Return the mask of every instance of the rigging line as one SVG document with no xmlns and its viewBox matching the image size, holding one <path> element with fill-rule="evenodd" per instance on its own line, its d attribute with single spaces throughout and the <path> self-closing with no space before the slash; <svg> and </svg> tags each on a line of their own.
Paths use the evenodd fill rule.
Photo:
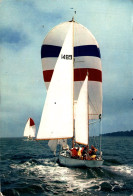
<svg viewBox="0 0 133 196">
<path fill-rule="evenodd" d="M 38 144 L 46 150 L 46 149 L 43 145 L 38 142 L 38 140 L 35 140 Z M 54 166 L 56 163 L 56 155 L 53 153 L 55 157 L 54 158 Z M 55 167 L 54 171 L 56 169 Z"/>
<path fill-rule="evenodd" d="M 91 124 L 97 123 L 99 121 L 94 121 L 90 123 L 89 122 L 89 126 Z"/>
<path fill-rule="evenodd" d="M 35 140 L 38 144 L 44 148 L 45 148 L 42 144 L 41 145 L 39 141 L 35 139 Z"/>
<path fill-rule="evenodd" d="M 99 149 L 98 140 L 97 136 L 93 136 L 93 141 L 96 148 Z M 95 123 L 92 127 L 92 132 L 96 134 L 96 129 L 98 129 L 94 126 L 96 125 Z M 97 120 L 97 122 L 98 122 L 98 121 Z"/>
<path fill-rule="evenodd" d="M 90 104 L 88 105 L 92 105 L 92 107 L 97 114 L 98 112 L 96 109 L 96 108 L 90 98 L 90 97 L 89 95 L 89 100 Z"/>
<path fill-rule="evenodd" d="M 100 157 L 101 155 L 101 151 L 102 153 L 101 148 L 102 136 L 102 121 L 100 120 L 99 124 L 100 122 Z"/>
<path fill-rule="evenodd" d="M 98 148 L 97 141 L 96 142 L 96 137 L 94 136 L 93 135 L 94 145 L 97 149 Z"/>
</svg>

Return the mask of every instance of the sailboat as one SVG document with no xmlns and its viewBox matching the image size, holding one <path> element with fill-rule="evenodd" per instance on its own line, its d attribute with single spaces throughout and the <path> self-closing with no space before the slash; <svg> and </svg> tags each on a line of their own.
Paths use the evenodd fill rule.
<svg viewBox="0 0 133 196">
<path fill-rule="evenodd" d="M 33 119 L 32 118 L 28 118 L 28 119 L 25 126 L 24 133 L 24 137 L 27 137 L 29 140 L 33 140 L 31 139 L 35 138 L 36 131 L 36 127 Z"/>
<path fill-rule="evenodd" d="M 75 22 L 73 17 L 71 21 L 63 23 L 57 26 L 46 36 L 42 49 L 43 74 L 47 89 L 47 93 L 36 140 L 50 140 L 49 145 L 54 152 L 58 141 L 62 145 L 62 149 L 59 154 L 59 164 L 69 167 L 100 167 L 103 163 L 101 149 L 99 155 L 95 155 L 95 159 L 77 157 L 77 158 L 71 156 L 70 150 L 66 143 L 67 139 L 72 139 L 72 149 L 76 148 L 76 145 L 87 146 L 87 155 L 89 158 L 89 119 L 97 119 L 101 121 L 102 107 L 102 76 L 100 56 L 98 45 L 93 36 L 85 27 Z M 77 38 L 81 35 L 83 43 L 77 42 Z M 49 65 L 52 64 L 54 70 L 50 70 Z M 85 62 L 85 67 L 82 67 Z M 52 45 L 56 43 L 56 45 Z"/>
</svg>

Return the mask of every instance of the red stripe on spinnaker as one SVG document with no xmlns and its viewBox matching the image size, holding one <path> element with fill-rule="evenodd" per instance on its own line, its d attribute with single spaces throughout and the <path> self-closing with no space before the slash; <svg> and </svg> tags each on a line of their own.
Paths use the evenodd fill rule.
<svg viewBox="0 0 133 196">
<path fill-rule="evenodd" d="M 74 69 L 74 81 L 84 81 L 88 71 L 88 79 L 89 81 L 93 81 L 102 82 L 102 71 L 98 70 L 99 69 L 87 68 L 77 68 L 79 69 Z M 49 82 L 51 81 L 52 73 L 53 75 L 53 70 L 46 70 L 44 71 L 43 72 L 43 77 L 45 82 Z"/>
<path fill-rule="evenodd" d="M 30 118 L 30 126 L 34 126 L 35 124 L 32 118 Z"/>
</svg>

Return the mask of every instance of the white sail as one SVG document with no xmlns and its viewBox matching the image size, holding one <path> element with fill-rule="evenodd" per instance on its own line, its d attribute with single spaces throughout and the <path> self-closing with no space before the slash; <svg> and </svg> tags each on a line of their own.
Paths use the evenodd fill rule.
<svg viewBox="0 0 133 196">
<path fill-rule="evenodd" d="M 35 123 L 34 123 L 33 119 L 29 118 L 27 121 L 24 131 L 24 137 L 35 137 L 36 129 Z"/>
<path fill-rule="evenodd" d="M 69 147 L 67 143 L 67 139 L 62 139 L 58 140 L 49 140 L 48 145 L 50 147 L 51 151 L 53 151 L 55 155 L 56 153 L 57 146 L 58 144 L 63 147 L 61 148 L 63 149 L 69 149 Z"/>
<path fill-rule="evenodd" d="M 51 151 L 55 152 L 53 153 L 56 154 L 56 149 L 58 144 L 58 140 L 49 140 L 48 145 L 50 147 Z"/>
<path fill-rule="evenodd" d="M 88 76 L 86 76 L 85 80 L 81 88 L 78 99 L 76 106 L 75 117 L 75 140 L 76 142 L 81 144 L 88 145 L 88 133 L 89 135 L 88 130 Z"/>
<path fill-rule="evenodd" d="M 42 115 L 38 132 L 37 137 L 37 139 L 53 139 L 68 138 L 72 138 L 73 134 L 73 81 L 73 23 L 71 22 L 63 45 L 55 66 L 54 72 L 48 89 L 46 98 Z"/>
<path fill-rule="evenodd" d="M 67 139 L 60 139 L 62 140 L 58 140 L 58 145 L 59 143 L 62 147 L 62 149 L 69 149 L 69 147 L 67 143 Z"/>
<path fill-rule="evenodd" d="M 29 133 L 29 120 L 28 120 L 25 126 L 24 133 L 24 137 L 28 137 Z"/>
</svg>

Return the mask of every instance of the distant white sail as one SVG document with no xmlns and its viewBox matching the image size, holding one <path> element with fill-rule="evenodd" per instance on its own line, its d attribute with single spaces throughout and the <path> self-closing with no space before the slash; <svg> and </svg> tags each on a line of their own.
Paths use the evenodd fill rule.
<svg viewBox="0 0 133 196">
<path fill-rule="evenodd" d="M 73 32 L 73 25 L 74 24 L 70 23 L 69 28 L 60 53 L 56 63 L 53 75 L 50 83 L 45 102 L 43 111 L 37 136 L 37 139 L 55 139 L 68 138 L 72 138 L 73 136 L 73 84 Z"/>
<path fill-rule="evenodd" d="M 88 76 L 86 76 L 86 78 L 83 84 L 79 93 L 79 95 L 76 106 L 75 117 L 75 140 L 76 142 L 81 144 L 88 145 L 88 125 L 89 127 L 88 122 Z"/>
<path fill-rule="evenodd" d="M 27 121 L 24 131 L 24 137 L 35 137 L 36 129 L 35 123 L 34 122 L 32 118 L 29 118 Z"/>
</svg>

